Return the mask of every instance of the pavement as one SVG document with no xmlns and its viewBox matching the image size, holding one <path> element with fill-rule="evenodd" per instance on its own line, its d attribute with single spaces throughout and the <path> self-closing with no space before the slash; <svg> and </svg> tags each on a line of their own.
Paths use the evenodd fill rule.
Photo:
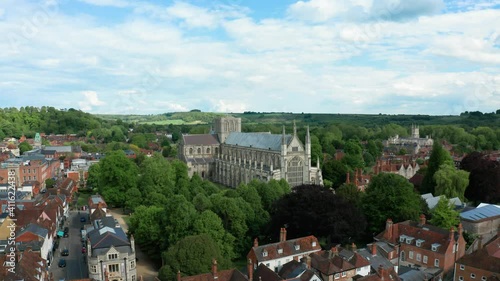
<svg viewBox="0 0 500 281">
<path fill-rule="evenodd" d="M 84 223 L 80 222 L 80 217 L 86 215 L 88 224 L 88 216 L 82 212 L 82 215 L 78 215 L 78 211 L 70 211 L 68 219 L 66 220 L 66 224 L 69 228 L 69 237 L 65 238 L 59 238 L 59 246 L 54 254 L 54 258 L 49 271 L 52 275 L 54 281 L 66 280 L 64 281 L 79 279 L 88 278 L 88 270 L 84 254 L 80 251 L 82 250 L 81 233 L 80 229 Z M 58 263 L 61 258 L 66 259 L 66 268 L 59 268 Z M 62 258 L 61 253 L 65 249 L 69 249 L 69 256 L 63 257 Z"/>
<path fill-rule="evenodd" d="M 154 281 L 158 274 L 158 269 L 156 269 L 152 260 L 146 255 L 141 251 L 140 247 L 136 243 L 135 247 L 136 251 L 136 258 L 138 259 L 136 263 L 137 276 L 142 276 L 144 281 Z M 120 224 L 125 232 L 128 233 L 128 226 L 123 219 L 124 215 L 121 209 L 108 209 L 115 219 L 117 219 Z"/>
</svg>

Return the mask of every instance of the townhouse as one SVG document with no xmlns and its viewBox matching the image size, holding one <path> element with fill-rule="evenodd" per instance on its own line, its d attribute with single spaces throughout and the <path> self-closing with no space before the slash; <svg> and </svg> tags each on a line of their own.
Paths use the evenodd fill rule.
<svg viewBox="0 0 500 281">
<path fill-rule="evenodd" d="M 320 276 L 323 281 L 346 280 L 352 280 L 353 277 L 358 275 L 363 276 L 370 274 L 370 263 L 358 253 L 338 246 L 334 246 L 329 250 L 325 250 L 313 253 L 310 255 L 312 268 L 318 271 Z"/>
<path fill-rule="evenodd" d="M 289 240 L 286 237 L 287 233 L 285 228 L 281 228 L 280 233 L 280 238 L 279 242 L 263 245 L 259 245 L 257 239 L 254 240 L 254 245 L 247 255 L 247 259 L 251 260 L 255 270 L 261 264 L 263 264 L 276 272 L 280 270 L 284 264 L 293 260 L 299 261 L 302 258 L 312 253 L 321 251 L 321 247 L 316 237 L 312 236 L 303 237 Z"/>
<path fill-rule="evenodd" d="M 480 245 L 478 250 L 471 254 L 463 256 L 455 263 L 453 281 L 476 280 L 480 280 L 482 281 L 500 279 L 500 237 L 498 234 L 484 246 Z"/>
<path fill-rule="evenodd" d="M 424 269 L 433 267 L 441 269 L 442 272 L 449 273 L 453 268 L 454 263 L 465 254 L 465 248 L 466 244 L 463 235 L 463 226 L 460 224 L 457 231 L 453 228 L 446 230 L 441 228 L 426 224 L 426 218 L 421 214 L 419 222 L 409 221 L 401 222 L 394 224 L 391 219 L 387 219 L 385 230 L 375 237 L 375 241 L 385 242 L 399 250 L 399 265 L 407 265 L 416 266 Z"/>
</svg>

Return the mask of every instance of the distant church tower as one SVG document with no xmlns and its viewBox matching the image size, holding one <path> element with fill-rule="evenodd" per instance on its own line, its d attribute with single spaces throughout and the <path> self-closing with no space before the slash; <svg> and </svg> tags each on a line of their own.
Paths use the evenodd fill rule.
<svg viewBox="0 0 500 281">
<path fill-rule="evenodd" d="M 41 149 L 42 147 L 42 142 L 41 137 L 39 133 L 36 133 L 34 140 L 34 148 L 37 149 Z"/>
<path fill-rule="evenodd" d="M 414 124 L 413 124 L 411 128 L 411 137 L 414 138 L 420 138 L 419 130 L 419 126 Z"/>
<path fill-rule="evenodd" d="M 214 120 L 215 130 L 215 134 L 217 134 L 220 143 L 224 143 L 226 139 L 231 132 L 241 132 L 241 118 L 229 117 L 221 117 Z"/>
</svg>

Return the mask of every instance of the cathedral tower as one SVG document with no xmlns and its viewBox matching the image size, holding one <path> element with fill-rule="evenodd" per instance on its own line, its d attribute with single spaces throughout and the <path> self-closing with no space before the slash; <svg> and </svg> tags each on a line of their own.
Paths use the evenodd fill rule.
<svg viewBox="0 0 500 281">
<path fill-rule="evenodd" d="M 224 143 L 228 135 L 232 132 L 241 132 L 241 118 L 229 117 L 222 117 L 214 119 L 215 134 L 217 134 L 220 142 Z"/>
</svg>

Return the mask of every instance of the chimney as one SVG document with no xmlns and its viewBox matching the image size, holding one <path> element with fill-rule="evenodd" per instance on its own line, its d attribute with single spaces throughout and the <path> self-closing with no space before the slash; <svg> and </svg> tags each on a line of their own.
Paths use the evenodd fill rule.
<svg viewBox="0 0 500 281">
<path fill-rule="evenodd" d="M 386 224 L 386 228 L 385 230 L 387 238 L 390 239 L 392 238 L 393 228 L 393 223 L 392 219 L 388 218 L 390 219 L 387 219 Z"/>
<path fill-rule="evenodd" d="M 286 240 L 286 228 L 281 228 L 280 235 L 280 242 L 285 242 Z"/>
<path fill-rule="evenodd" d="M 249 257 L 247 265 L 248 276 L 248 280 L 251 281 L 253 280 L 253 264 L 251 259 Z"/>
<path fill-rule="evenodd" d="M 377 254 L 377 248 L 376 244 L 372 244 L 371 250 L 372 256 L 376 256 Z"/>
<path fill-rule="evenodd" d="M 258 247 L 259 246 L 258 242 L 258 238 L 255 238 L 253 243 L 253 247 Z"/>
<path fill-rule="evenodd" d="M 306 258 L 306 265 L 307 269 L 311 269 L 311 258 L 308 254 L 305 258 Z"/>
<path fill-rule="evenodd" d="M 218 279 L 217 272 L 217 263 L 216 259 L 213 259 L 212 264 L 212 275 L 214 280 Z"/>
<path fill-rule="evenodd" d="M 178 270 L 177 275 L 177 281 L 181 281 L 181 274 L 180 270 Z"/>
<path fill-rule="evenodd" d="M 379 277 L 380 275 L 380 280 L 385 280 L 386 272 L 385 268 L 381 265 L 380 265 L 378 269 Z"/>
<path fill-rule="evenodd" d="M 332 258 L 338 254 L 338 250 L 336 246 L 332 246 L 334 247 L 331 247 L 329 258 Z"/>
<path fill-rule="evenodd" d="M 131 249 L 132 253 L 135 253 L 135 240 L 133 235 L 130 236 Z"/>
<path fill-rule="evenodd" d="M 352 251 L 357 251 L 357 247 L 355 243 L 352 243 L 351 247 Z"/>
<path fill-rule="evenodd" d="M 482 236 L 478 236 L 478 243 L 477 250 L 481 250 L 483 246 L 482 243 L 483 236 L 482 238 Z"/>
<path fill-rule="evenodd" d="M 462 223 L 459 223 L 458 228 L 458 232 L 461 237 L 463 234 L 463 227 Z"/>
<path fill-rule="evenodd" d="M 419 226 L 424 226 L 426 223 L 426 218 L 424 214 L 421 214 L 420 217 Z"/>
<path fill-rule="evenodd" d="M 455 239 L 454 235 L 455 233 L 455 228 L 453 227 L 451 227 L 449 233 L 449 237 L 450 241 L 454 241 Z"/>
</svg>

